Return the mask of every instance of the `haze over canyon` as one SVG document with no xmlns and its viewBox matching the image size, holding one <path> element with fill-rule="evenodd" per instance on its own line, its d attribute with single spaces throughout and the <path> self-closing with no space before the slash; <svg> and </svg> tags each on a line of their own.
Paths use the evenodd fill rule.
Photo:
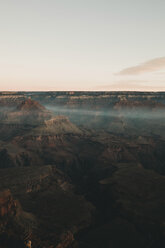
<svg viewBox="0 0 165 248">
<path fill-rule="evenodd" d="M 124 247 L 131 248 L 162 248 L 165 244 L 165 200 L 164 196 L 165 182 L 165 93 L 161 92 L 69 92 L 0 92 L 0 248 L 21 248 L 28 247 L 29 241 L 34 248 L 118 248 Z"/>
</svg>

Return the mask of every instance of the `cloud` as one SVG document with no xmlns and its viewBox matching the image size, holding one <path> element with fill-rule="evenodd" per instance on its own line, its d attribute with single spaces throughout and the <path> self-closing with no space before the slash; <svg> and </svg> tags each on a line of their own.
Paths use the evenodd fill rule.
<svg viewBox="0 0 165 248">
<path fill-rule="evenodd" d="M 137 75 L 145 73 L 153 72 L 158 71 L 162 69 L 165 69 L 165 57 L 158 57 L 160 58 L 156 58 L 145 62 L 136 66 L 132 67 L 126 68 L 122 70 L 118 73 L 115 75 Z"/>
</svg>

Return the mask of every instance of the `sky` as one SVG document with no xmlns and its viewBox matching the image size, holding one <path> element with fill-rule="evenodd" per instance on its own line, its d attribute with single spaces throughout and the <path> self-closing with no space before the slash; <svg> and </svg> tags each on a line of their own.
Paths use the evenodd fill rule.
<svg viewBox="0 0 165 248">
<path fill-rule="evenodd" d="M 35 91 L 66 90 L 106 90 L 110 91 L 119 90 L 154 91 L 165 91 L 165 0 L 13 0 L 0 0 L 0 91 L 22 91 L 26 90 Z"/>
</svg>

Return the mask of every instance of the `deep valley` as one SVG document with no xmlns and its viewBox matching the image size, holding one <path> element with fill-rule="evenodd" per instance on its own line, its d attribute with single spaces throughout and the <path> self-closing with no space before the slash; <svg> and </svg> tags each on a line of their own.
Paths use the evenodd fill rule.
<svg viewBox="0 0 165 248">
<path fill-rule="evenodd" d="M 124 247 L 131 248 L 161 248 L 165 246 L 165 199 L 164 195 L 165 187 L 165 92 L 159 92 L 155 93 L 151 92 L 0 92 L 0 248 L 26 247 L 26 242 L 31 241 L 34 248 L 120 248 Z"/>
</svg>

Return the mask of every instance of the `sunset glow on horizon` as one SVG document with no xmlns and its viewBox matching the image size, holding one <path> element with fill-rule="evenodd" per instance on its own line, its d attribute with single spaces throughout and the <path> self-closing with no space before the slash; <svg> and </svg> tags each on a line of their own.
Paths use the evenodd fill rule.
<svg viewBox="0 0 165 248">
<path fill-rule="evenodd" d="M 117 90 L 150 91 L 165 91 L 165 32 L 164 28 L 165 24 L 165 2 L 161 0 L 134 1 L 130 0 L 86 0 L 82 1 L 72 0 L 39 0 L 31 0 L 27 1 L 23 0 L 4 0 L 0 2 L 0 28 L 1 32 L 0 47 L 0 91 L 79 91 L 87 90 L 94 91 L 113 91 Z"/>
</svg>

